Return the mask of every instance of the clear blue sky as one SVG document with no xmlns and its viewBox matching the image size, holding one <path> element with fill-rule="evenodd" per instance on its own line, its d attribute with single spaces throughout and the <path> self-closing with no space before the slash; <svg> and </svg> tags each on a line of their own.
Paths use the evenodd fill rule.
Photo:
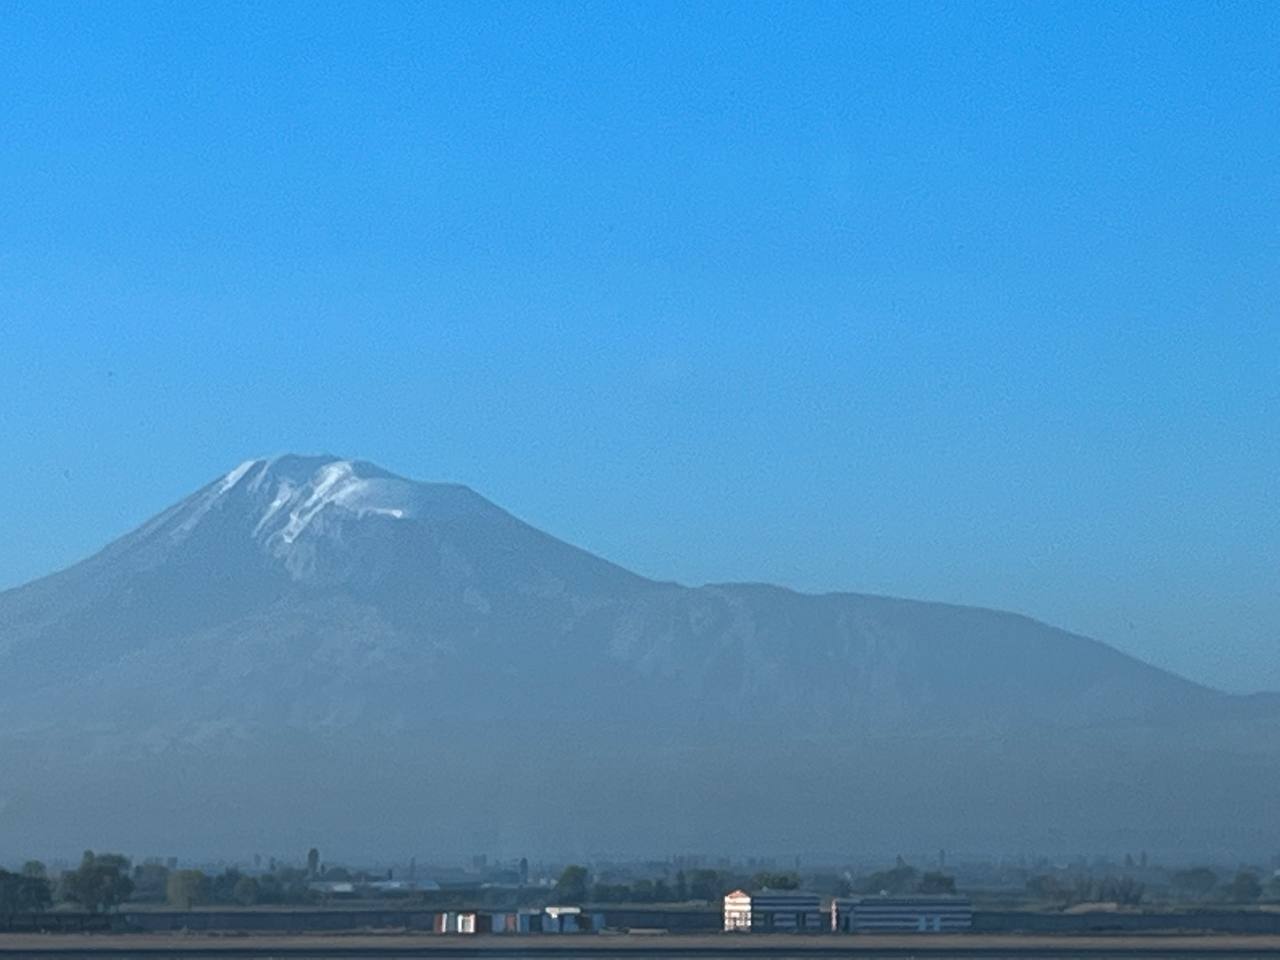
<svg viewBox="0 0 1280 960">
<path fill-rule="evenodd" d="M 856 589 L 1019 609 L 1232 690 L 1280 687 L 1280 4 L 919 4 L 507 5 L 65 4 L 5 4 L 0 55 L 0 585 L 13 585 L 75 561 L 246 457 L 297 449 L 362 457 L 416 478 L 464 481 L 528 521 L 649 575 L 689 582 L 760 578 L 811 590 Z"/>
</svg>

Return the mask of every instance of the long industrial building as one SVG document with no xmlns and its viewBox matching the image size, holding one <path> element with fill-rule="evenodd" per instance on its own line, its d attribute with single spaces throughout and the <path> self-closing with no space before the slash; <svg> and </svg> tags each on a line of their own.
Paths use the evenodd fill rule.
<svg viewBox="0 0 1280 960">
<path fill-rule="evenodd" d="M 972 928 L 973 914 L 972 905 L 969 898 L 958 896 L 881 896 L 838 898 L 833 901 L 831 915 L 831 930 L 841 933 L 938 933 L 967 931 Z"/>
<path fill-rule="evenodd" d="M 737 889 L 724 897 L 724 930 L 730 932 L 819 932 L 822 928 L 821 898 L 818 894 L 789 890 L 763 889 L 753 893 Z"/>
</svg>

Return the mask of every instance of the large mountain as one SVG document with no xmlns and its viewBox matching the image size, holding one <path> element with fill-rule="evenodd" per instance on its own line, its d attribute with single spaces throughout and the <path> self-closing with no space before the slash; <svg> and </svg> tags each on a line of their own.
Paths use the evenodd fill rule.
<svg viewBox="0 0 1280 960">
<path fill-rule="evenodd" d="M 0 596 L 0 838 L 0 856 L 21 854 L 16 838 L 73 849 L 115 841 L 159 851 L 277 850 L 323 837 L 354 852 L 672 850 L 734 851 L 971 848 L 1233 850 L 1264 842 L 1280 770 L 1276 699 L 1232 697 L 1164 672 L 1098 643 L 1010 613 L 854 594 L 807 595 L 756 584 L 689 587 L 648 580 L 531 528 L 464 486 L 414 483 L 365 462 L 290 456 L 246 462 L 80 564 Z"/>
</svg>

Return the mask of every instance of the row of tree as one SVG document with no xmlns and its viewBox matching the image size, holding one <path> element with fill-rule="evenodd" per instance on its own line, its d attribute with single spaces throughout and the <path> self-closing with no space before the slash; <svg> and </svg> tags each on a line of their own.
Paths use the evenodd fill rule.
<svg viewBox="0 0 1280 960">
<path fill-rule="evenodd" d="M 118 854 L 85 852 L 78 868 L 62 872 L 55 885 L 40 862 L 28 861 L 19 873 L 0 870 L 0 916 L 41 911 L 62 900 L 92 912 L 109 911 L 130 899 L 158 902 L 185 909 L 206 904 L 242 905 L 304 903 L 315 898 L 308 884 L 317 877 L 335 880 L 374 879 L 362 873 L 353 874 L 340 867 L 321 868 L 317 851 L 311 850 L 306 868 L 279 866 L 259 876 L 248 876 L 233 868 L 214 875 L 191 869 L 172 870 L 158 863 L 145 863 L 132 868 L 129 859 Z M 715 902 L 734 887 L 796 889 L 802 884 L 798 874 L 761 872 L 749 877 L 711 869 L 679 870 L 673 878 L 625 880 L 593 879 L 585 866 L 566 866 L 556 885 L 554 895 L 561 902 Z M 1128 875 L 1104 876 L 1041 874 L 1027 880 L 1027 893 L 1038 900 L 1064 907 L 1085 902 L 1110 902 L 1138 906 L 1148 894 L 1145 885 Z M 919 871 L 899 858 L 895 866 L 854 882 L 847 875 L 808 878 L 806 885 L 817 892 L 838 895 L 853 893 L 954 893 L 956 879 L 939 871 Z M 1171 889 L 1191 898 L 1241 904 L 1257 902 L 1268 891 L 1257 873 L 1243 869 L 1225 883 L 1207 866 L 1177 871 L 1170 878 Z M 1271 893 L 1280 895 L 1280 883 L 1273 879 Z"/>
<path fill-rule="evenodd" d="M 594 882 L 586 866 L 570 865 L 561 874 L 555 888 L 556 898 L 568 903 L 594 902 L 605 903 L 630 902 L 636 903 L 701 901 L 716 902 L 734 888 L 792 890 L 801 887 L 801 877 L 795 872 L 760 872 L 748 877 L 715 870 L 678 871 L 673 879 L 641 879 L 628 882 Z M 810 877 L 807 886 L 817 892 L 845 896 L 855 891 L 870 894 L 885 892 L 893 894 L 915 893 L 936 894 L 955 893 L 956 885 L 954 877 L 941 872 L 920 871 L 900 860 L 894 868 L 874 873 L 857 885 L 846 877 Z"/>
<path fill-rule="evenodd" d="M 93 913 L 110 910 L 127 900 L 135 888 L 129 874 L 129 860 L 117 854 L 97 854 L 86 850 L 79 867 L 62 873 L 55 888 L 43 864 L 38 861 L 28 861 L 19 874 L 0 869 L 0 915 L 11 916 L 21 913 L 38 912 L 49 908 L 56 898 L 79 906 Z"/>
<path fill-rule="evenodd" d="M 307 903 L 312 897 L 308 884 L 312 869 L 282 867 L 254 878 L 232 868 L 215 875 L 192 869 L 172 870 L 161 864 L 147 863 L 132 867 L 129 859 L 119 854 L 85 852 L 78 867 L 64 872 L 53 882 L 40 862 L 30 860 L 18 874 L 0 869 L 0 915 L 38 912 L 49 908 L 55 901 L 68 902 L 93 913 L 110 911 L 129 900 L 163 902 L 185 909 L 204 904 L 251 905 L 261 903 Z"/>
<path fill-rule="evenodd" d="M 714 901 L 736 886 L 747 885 L 793 889 L 799 884 L 795 874 L 775 875 L 761 874 L 749 882 L 725 872 L 710 869 L 680 870 L 670 879 L 663 877 L 655 879 L 643 878 L 624 882 L 593 879 L 585 866 L 571 864 L 562 871 L 555 888 L 555 898 L 566 903 L 598 902 L 603 903 L 632 903 Z"/>
<path fill-rule="evenodd" d="M 31 913 L 46 910 L 52 903 L 52 890 L 47 877 L 25 873 L 15 873 L 0 869 L 0 915 L 11 916 L 22 913 Z"/>
<path fill-rule="evenodd" d="M 251 876 L 232 868 L 213 874 L 194 869 L 173 869 L 161 863 L 149 862 L 133 865 L 123 855 L 86 851 L 77 869 L 63 871 L 56 879 L 50 878 L 44 864 L 30 860 L 19 873 L 0 870 L 0 916 L 38 912 L 62 901 L 92 912 L 108 912 L 127 901 L 165 903 L 182 910 L 203 905 L 306 904 L 323 897 L 310 887 L 316 879 L 359 882 L 385 879 L 380 875 L 321 865 L 317 849 L 310 850 L 305 868 L 271 863 L 269 871 Z M 442 903 L 451 900 L 447 894 L 439 894 Z"/>
<path fill-rule="evenodd" d="M 170 870 L 159 864 L 144 864 L 135 869 L 137 884 L 136 900 L 155 902 L 163 901 L 174 907 L 185 909 L 205 905 L 248 906 L 259 904 L 301 904 L 313 902 L 317 895 L 308 887 L 313 875 L 309 869 L 278 865 L 274 870 L 254 876 L 245 874 L 233 867 L 218 873 L 208 873 L 195 869 Z M 320 875 L 327 879 L 336 880 L 359 879 L 339 868 L 334 868 Z"/>
<path fill-rule="evenodd" d="M 1083 903 L 1113 903 L 1130 906 L 1135 906 L 1141 903 L 1145 895 L 1145 885 L 1126 875 L 1097 878 L 1086 876 L 1059 878 L 1052 875 L 1039 875 L 1028 879 L 1027 892 L 1036 899 L 1062 907 Z"/>
<path fill-rule="evenodd" d="M 1143 902 L 1149 892 L 1145 884 L 1128 875 L 1095 877 L 1090 875 L 1063 876 L 1051 874 L 1041 874 L 1029 878 L 1026 885 L 1027 893 L 1036 900 L 1065 908 L 1079 903 L 1106 902 L 1135 906 Z M 1250 870 L 1240 870 L 1229 880 L 1223 883 L 1211 868 L 1197 867 L 1174 872 L 1170 878 L 1169 887 L 1176 894 L 1189 899 L 1234 904 L 1250 904 L 1256 902 L 1268 891 L 1258 873 Z M 1280 882 L 1273 881 L 1272 893 L 1280 896 Z"/>
<path fill-rule="evenodd" d="M 1234 903 L 1249 903 L 1260 899 L 1267 891 L 1259 874 L 1251 870 L 1240 870 L 1229 880 L 1223 883 L 1213 870 L 1207 867 L 1196 867 L 1175 872 L 1170 879 L 1173 888 L 1191 897 L 1199 899 L 1221 899 Z M 1272 895 L 1280 896 L 1280 879 L 1273 878 L 1270 885 Z"/>
<path fill-rule="evenodd" d="M 856 885 L 851 884 L 858 892 L 871 895 L 885 893 L 894 895 L 913 894 L 954 894 L 956 890 L 955 878 L 940 871 L 920 871 L 899 858 L 895 866 L 890 869 L 873 873 Z"/>
</svg>

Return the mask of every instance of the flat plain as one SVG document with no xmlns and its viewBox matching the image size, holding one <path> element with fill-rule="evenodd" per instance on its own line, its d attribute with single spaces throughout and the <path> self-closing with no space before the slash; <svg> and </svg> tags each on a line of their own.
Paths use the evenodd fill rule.
<svg viewBox="0 0 1280 960">
<path fill-rule="evenodd" d="M 1280 958 L 1280 936 L 1204 935 L 1110 936 L 943 935 L 939 936 L 726 935 L 683 935 L 627 934 L 588 936 L 541 935 L 524 937 L 497 935 L 455 936 L 388 933 L 360 933 L 324 935 L 92 934 L 0 934 L 0 956 L 11 957 L 303 957 L 591 957 L 666 957 L 767 956 L 779 958 L 828 957 L 899 958 L 914 957 L 1017 958 L 1118 957 L 1187 958 L 1199 957 Z"/>
</svg>

